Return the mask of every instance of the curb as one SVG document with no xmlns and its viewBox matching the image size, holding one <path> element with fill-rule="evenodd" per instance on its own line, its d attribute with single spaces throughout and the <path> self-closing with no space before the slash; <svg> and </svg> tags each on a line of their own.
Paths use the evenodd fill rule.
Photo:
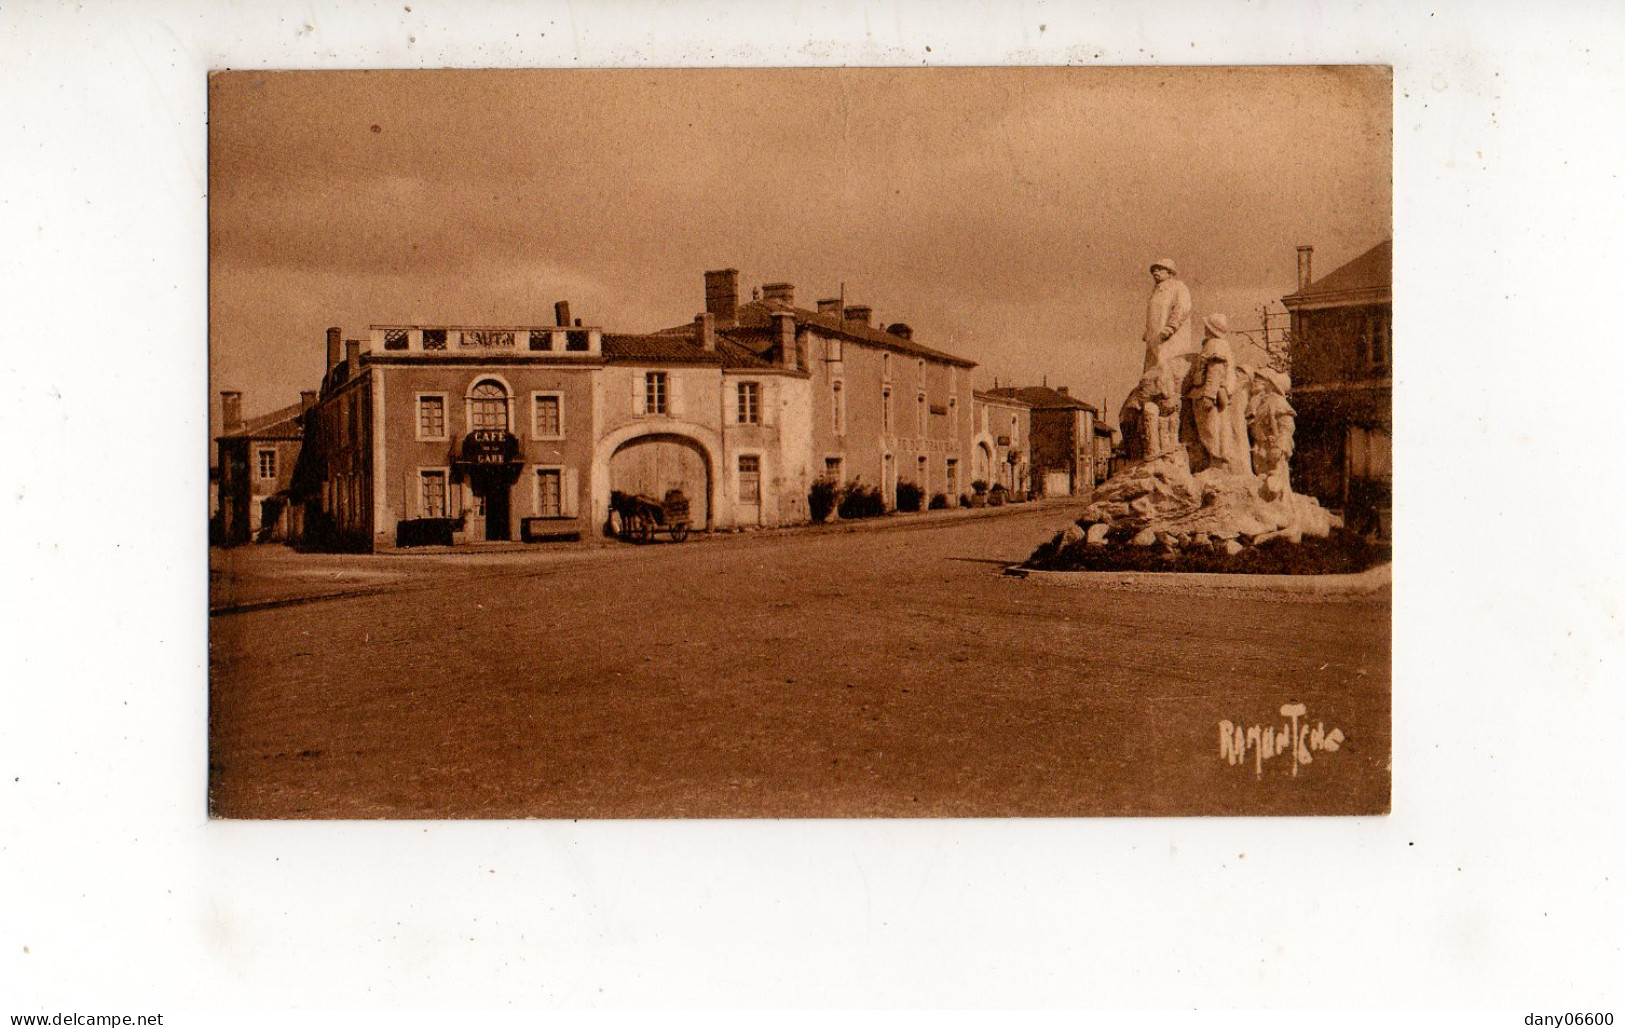
<svg viewBox="0 0 1625 1028">
<path fill-rule="evenodd" d="M 1387 563 L 1356 574 L 1332 575 L 1271 575 L 1135 572 L 1046 571 L 1011 568 L 1005 571 L 1006 576 L 1032 581 L 1040 584 L 1076 588 L 1097 588 L 1144 592 L 1177 592 L 1188 594 L 1295 600 L 1361 599 L 1389 590 L 1392 582 L 1392 563 Z"/>
</svg>

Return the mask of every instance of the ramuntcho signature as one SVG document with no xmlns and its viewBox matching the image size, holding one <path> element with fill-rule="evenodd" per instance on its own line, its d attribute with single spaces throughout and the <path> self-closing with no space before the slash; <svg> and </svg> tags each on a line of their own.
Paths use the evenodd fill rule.
<svg viewBox="0 0 1625 1028">
<path fill-rule="evenodd" d="M 1299 767 L 1312 764 L 1315 752 L 1336 752 L 1347 739 L 1341 728 L 1327 729 L 1323 722 L 1317 721 L 1311 726 L 1307 716 L 1307 706 L 1301 703 L 1287 703 L 1280 708 L 1280 715 L 1288 720 L 1279 725 L 1269 724 L 1238 725 L 1226 719 L 1219 722 L 1219 756 L 1233 766 L 1244 764 L 1251 754 L 1256 776 L 1262 777 L 1264 762 L 1288 754 L 1292 777 L 1298 775 Z"/>
</svg>

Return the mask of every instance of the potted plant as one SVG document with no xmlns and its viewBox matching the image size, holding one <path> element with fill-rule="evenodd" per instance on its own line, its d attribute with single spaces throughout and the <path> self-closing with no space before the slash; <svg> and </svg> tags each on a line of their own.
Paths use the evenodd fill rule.
<svg viewBox="0 0 1625 1028">
<path fill-rule="evenodd" d="M 976 479 L 971 484 L 972 493 L 970 507 L 979 508 L 986 506 L 988 485 L 986 481 L 981 479 Z"/>
<path fill-rule="evenodd" d="M 1004 505 L 1007 491 L 1005 486 L 1001 483 L 996 483 L 990 490 L 988 496 L 988 505 L 995 507 Z"/>
</svg>

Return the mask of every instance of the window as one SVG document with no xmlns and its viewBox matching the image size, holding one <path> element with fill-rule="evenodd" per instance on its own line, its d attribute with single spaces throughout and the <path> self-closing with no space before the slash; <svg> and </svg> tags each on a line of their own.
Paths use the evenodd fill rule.
<svg viewBox="0 0 1625 1028">
<path fill-rule="evenodd" d="M 500 383 L 490 380 L 484 380 L 475 385 L 470 395 L 470 425 L 473 430 L 509 430 L 507 390 Z"/>
<path fill-rule="evenodd" d="M 760 504 L 760 456 L 743 455 L 738 458 L 739 502 L 746 504 Z"/>
<path fill-rule="evenodd" d="M 446 438 L 445 405 L 445 397 L 440 395 L 420 395 L 418 399 L 418 422 L 417 435 L 418 439 L 438 440 Z"/>
<path fill-rule="evenodd" d="M 929 493 L 929 479 L 928 458 L 924 455 L 920 455 L 917 459 L 917 480 L 922 489 Z"/>
<path fill-rule="evenodd" d="M 947 490 L 948 494 L 957 496 L 960 491 L 958 460 L 950 457 L 946 462 Z"/>
<path fill-rule="evenodd" d="M 272 449 L 262 449 L 257 451 L 257 465 L 258 477 L 262 479 L 275 479 L 277 475 L 276 451 Z"/>
<path fill-rule="evenodd" d="M 573 330 L 566 333 L 566 341 L 565 350 L 571 352 L 588 352 L 590 337 L 586 330 Z"/>
<path fill-rule="evenodd" d="M 737 389 L 737 424 L 760 424 L 759 396 L 759 384 L 754 382 L 739 382 Z"/>
<path fill-rule="evenodd" d="M 645 377 L 645 413 L 664 415 L 668 413 L 668 378 L 666 372 L 646 372 Z"/>
<path fill-rule="evenodd" d="M 443 329 L 424 329 L 422 335 L 422 348 L 427 351 L 443 351 L 447 349 L 447 331 Z"/>
<path fill-rule="evenodd" d="M 892 430 L 892 393 L 889 386 L 882 389 L 882 425 L 883 433 L 889 434 Z"/>
<path fill-rule="evenodd" d="M 839 457 L 826 457 L 825 462 L 825 477 L 831 481 L 839 483 L 843 481 L 843 460 Z"/>
<path fill-rule="evenodd" d="M 532 436 L 538 439 L 562 439 L 564 434 L 563 429 L 562 395 L 554 393 L 538 393 L 533 395 L 533 415 Z"/>
<path fill-rule="evenodd" d="M 407 330 L 403 329 L 385 330 L 383 345 L 385 350 L 408 350 L 409 335 Z"/>
<path fill-rule="evenodd" d="M 563 477 L 561 469 L 538 469 L 537 474 L 537 509 L 541 517 L 563 517 Z"/>
<path fill-rule="evenodd" d="M 827 361 L 831 363 L 843 361 L 843 341 L 838 337 L 832 337 L 827 340 Z"/>
<path fill-rule="evenodd" d="M 420 472 L 420 500 L 422 516 L 433 518 L 447 518 L 447 476 L 444 470 L 427 470 Z"/>
<path fill-rule="evenodd" d="M 842 381 L 837 380 L 832 383 L 832 408 L 833 430 L 836 435 L 844 435 L 845 429 L 844 390 Z"/>
<path fill-rule="evenodd" d="M 1390 343 L 1390 317 L 1387 312 L 1377 311 L 1367 316 L 1365 327 L 1365 343 L 1369 366 L 1374 369 L 1386 367 L 1389 359 Z"/>
</svg>

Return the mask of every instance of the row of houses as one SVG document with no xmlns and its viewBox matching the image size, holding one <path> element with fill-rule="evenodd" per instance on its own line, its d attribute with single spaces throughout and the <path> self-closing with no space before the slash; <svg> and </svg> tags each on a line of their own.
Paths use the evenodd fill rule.
<svg viewBox="0 0 1625 1028">
<path fill-rule="evenodd" d="M 606 523 L 612 491 L 661 496 L 674 487 L 686 492 L 698 528 L 776 526 L 808 520 L 808 490 L 817 479 L 876 487 L 890 508 L 903 481 L 955 501 L 977 481 L 1033 496 L 1085 495 L 1113 469 L 1113 434 L 1094 406 L 1048 386 L 971 389 L 972 361 L 922 344 L 907 324 L 874 325 L 872 308 L 829 298 L 798 307 L 792 284 L 768 283 L 742 301 L 736 269 L 705 272 L 704 310 L 687 323 L 649 334 L 614 334 L 571 319 L 567 302 L 556 305 L 553 325 L 373 325 L 361 339 L 328 330 L 324 380 L 293 406 L 244 420 L 239 392 L 221 393 L 224 432 L 218 439 L 216 538 L 224 542 L 304 537 L 358 550 L 393 547 L 407 522 L 455 522 L 454 541 L 507 540 L 591 532 Z M 1290 314 L 1292 403 L 1298 414 L 1293 488 L 1347 514 L 1357 528 L 1384 530 L 1391 503 L 1392 349 L 1391 241 L 1384 242 L 1318 280 L 1312 276 L 1312 247 L 1299 247 L 1298 289 L 1281 300 Z"/>
<path fill-rule="evenodd" d="M 221 394 L 225 431 L 219 439 L 219 539 L 302 538 L 368 551 L 396 546 L 419 524 L 449 525 L 453 542 L 514 540 L 591 532 L 607 523 L 613 491 L 662 497 L 671 488 L 685 492 L 697 528 L 771 527 L 809 520 L 808 493 L 817 479 L 874 487 L 892 508 L 901 482 L 956 503 L 976 482 L 1034 496 L 1083 494 L 1107 475 L 1111 436 L 1093 406 L 1047 387 L 974 390 L 969 380 L 974 361 L 922 344 L 906 323 L 874 324 L 872 308 L 829 298 L 798 307 L 791 283 L 769 283 L 742 300 L 737 269 L 706 271 L 704 309 L 689 322 L 648 334 L 619 334 L 583 324 L 560 302 L 551 325 L 372 325 L 362 339 L 328 330 L 324 379 L 300 404 L 245 422 L 238 393 Z"/>
</svg>

